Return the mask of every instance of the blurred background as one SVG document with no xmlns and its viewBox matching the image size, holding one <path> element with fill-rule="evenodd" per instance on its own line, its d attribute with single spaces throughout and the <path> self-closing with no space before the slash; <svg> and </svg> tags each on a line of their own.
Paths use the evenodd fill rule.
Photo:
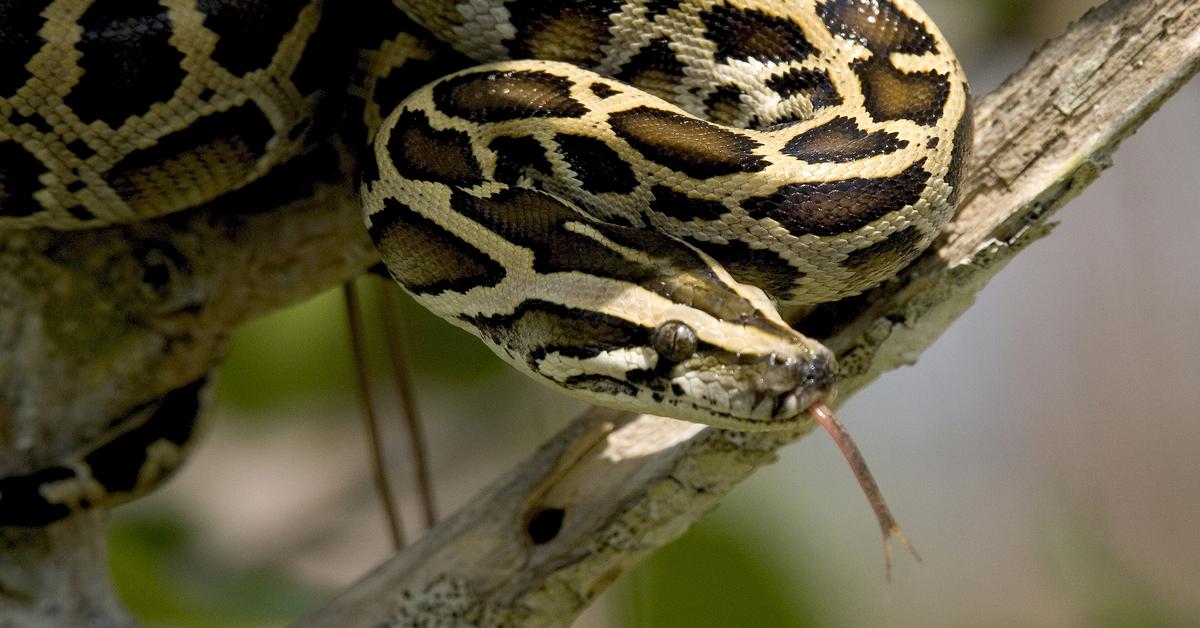
<svg viewBox="0 0 1200 628">
<path fill-rule="evenodd" d="M 839 413 L 863 449 L 899 520 L 926 560 L 922 567 L 899 553 L 891 585 L 886 584 L 876 521 L 836 447 L 819 432 L 784 451 L 779 463 L 758 472 L 682 538 L 622 578 L 577 623 L 582 627 L 784 626 L 1200 626 L 1200 280 L 1196 279 L 1200 215 L 1200 83 L 1193 81 L 1121 147 L 1110 171 L 1059 214 L 1057 231 L 1022 254 L 979 296 L 978 302 L 914 367 L 891 373 L 850 401 Z M 111 539 L 113 569 L 123 599 L 148 626 L 279 626 L 311 610 L 390 554 L 390 542 L 370 480 L 367 443 L 355 400 L 353 365 L 339 290 L 246 326 L 234 341 L 207 434 L 180 475 L 155 495 L 115 511 Z M 444 516 L 531 452 L 583 407 L 508 370 L 476 341 L 401 299 L 430 450 L 437 502 Z M 988 93 L 1034 50 L 1097 2 L 1078 0 L 923 1 L 965 63 L 976 94 Z M 396 416 L 379 319 L 369 319 L 388 458 L 411 539 L 420 527 L 407 447 Z M 367 311 L 374 318 L 381 281 L 360 280 Z"/>
</svg>

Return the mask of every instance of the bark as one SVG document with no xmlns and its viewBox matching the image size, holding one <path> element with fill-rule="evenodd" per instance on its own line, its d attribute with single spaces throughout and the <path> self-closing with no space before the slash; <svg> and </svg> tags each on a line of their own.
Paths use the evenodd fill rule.
<svg viewBox="0 0 1200 628">
<path fill-rule="evenodd" d="M 358 217 L 345 158 L 332 149 L 208 208 L 146 223 L 78 233 L 30 231 L 0 236 L 0 476 L 32 470 L 96 437 L 110 419 L 201 377 L 221 359 L 231 330 L 247 318 L 309 296 L 358 274 L 375 261 Z M 435 529 L 300 623 L 305 626 L 448 625 L 567 625 L 612 580 L 655 549 L 671 541 L 755 469 L 774 460 L 776 450 L 808 433 L 735 433 L 662 418 L 593 409 Z M 906 271 L 868 295 L 822 308 L 797 325 L 825 339 L 839 357 L 843 399 L 887 370 L 911 363 L 973 302 L 974 295 L 1021 249 L 1051 231 L 1050 216 L 1107 168 L 1116 146 L 1200 67 L 1200 5 L 1189 0 L 1122 0 L 1098 7 L 1036 55 L 1000 88 L 977 102 L 975 149 L 959 215 L 932 249 Z M 102 563 L 103 517 L 87 514 L 38 530 L 0 530 L 0 625 L 128 625 L 129 619 L 111 597 Z"/>
<path fill-rule="evenodd" d="M 90 443 L 122 420 L 140 417 L 168 393 L 204 377 L 222 358 L 232 331 L 248 318 L 299 301 L 360 274 L 378 259 L 363 227 L 352 183 L 350 159 L 331 146 L 288 166 L 284 171 L 202 209 L 147 222 L 79 232 L 31 231 L 0 233 L 0 477 L 31 473 Z M 40 529 L 0 528 L 0 628 L 46 626 L 126 626 L 132 623 L 112 595 L 104 549 L 104 516 L 89 513 Z"/>
</svg>

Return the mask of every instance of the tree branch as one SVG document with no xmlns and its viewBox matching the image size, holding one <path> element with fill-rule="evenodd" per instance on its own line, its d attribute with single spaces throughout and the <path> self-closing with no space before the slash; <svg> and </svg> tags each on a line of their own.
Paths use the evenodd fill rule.
<svg viewBox="0 0 1200 628">
<path fill-rule="evenodd" d="M 233 328 L 251 316 L 300 300 L 357 275 L 377 259 L 361 227 L 349 173 L 354 169 L 342 152 L 330 147 L 202 210 L 142 223 L 84 232 L 31 231 L 0 234 L 0 476 L 28 473 L 93 440 L 113 419 L 203 376 L 221 359 Z M 733 433 L 666 419 L 594 410 L 577 420 L 534 455 L 413 546 L 383 565 L 302 623 L 308 626 L 374 625 L 416 617 L 468 620 L 483 624 L 565 625 L 619 573 L 678 536 L 725 493 L 803 433 Z M 1196 71 L 1200 60 L 1200 7 L 1188 0 L 1125 0 L 1106 3 L 1036 55 L 1015 77 L 979 103 L 974 164 L 959 216 L 936 247 L 905 272 L 869 295 L 823 308 L 798 324 L 824 338 L 840 357 L 842 394 L 849 395 L 887 370 L 912 362 L 972 302 L 975 293 L 1023 247 L 1049 232 L 1048 216 L 1098 175 L 1119 143 Z M 0 625 L 129 625 L 101 577 L 103 517 L 84 514 L 40 530 L 0 529 Z"/>
<path fill-rule="evenodd" d="M 565 626 L 618 575 L 681 533 L 754 469 L 775 460 L 775 451 L 808 433 L 735 433 L 662 418 L 593 410 L 576 420 L 528 460 L 470 501 L 468 506 L 299 624 L 305 627 L 403 625 Z M 887 371 L 913 362 L 973 301 L 976 293 L 1022 249 L 1051 230 L 1048 218 L 1109 166 L 1116 147 L 1200 68 L 1200 6 L 1187 0 L 1112 1 L 1086 15 L 1063 36 L 1047 45 L 1000 88 L 977 103 L 975 156 L 958 217 L 932 250 L 899 276 L 866 296 L 824 308 L 798 323 L 807 331 L 820 331 L 840 358 L 840 389 L 846 397 Z"/>
<path fill-rule="evenodd" d="M 364 230 L 352 182 L 352 164 L 337 147 L 327 147 L 284 167 L 282 171 L 203 209 L 146 222 L 78 232 L 40 230 L 0 233 L 0 477 L 26 474 L 55 464 L 60 458 L 97 440 L 120 417 L 141 416 L 135 411 L 204 376 L 222 359 L 232 331 L 248 318 L 293 303 L 360 274 L 379 259 Z M 0 528 L 0 626 L 124 626 L 132 623 L 112 596 L 104 554 L 104 516 L 89 513 L 40 529 Z"/>
</svg>

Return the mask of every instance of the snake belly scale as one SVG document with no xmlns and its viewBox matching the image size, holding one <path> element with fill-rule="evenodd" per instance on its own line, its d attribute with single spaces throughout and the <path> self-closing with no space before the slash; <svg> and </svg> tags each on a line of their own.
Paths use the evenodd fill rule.
<svg viewBox="0 0 1200 628">
<path fill-rule="evenodd" d="M 788 327 L 777 308 L 820 303 L 860 293 L 894 274 L 927 247 L 953 213 L 971 134 L 970 98 L 964 74 L 939 29 L 909 0 L 409 0 L 363 2 L 364 18 L 331 2 L 292 0 L 277 3 L 225 0 L 27 0 L 0 7 L 0 11 L 0 229 L 80 229 L 149 218 L 194 207 L 250 183 L 328 136 L 330 115 L 376 139 L 360 161 L 364 222 L 391 273 L 423 306 L 479 337 L 502 358 L 535 379 L 590 402 L 737 429 L 785 429 L 805 420 L 804 412 L 832 396 L 836 367 L 830 351 Z M 317 72 L 320 58 L 356 54 L 361 77 L 351 86 Z M 14 483 L 0 477 L 0 526 L 12 511 Z M 102 443 L 71 454 L 76 470 Z"/>
</svg>

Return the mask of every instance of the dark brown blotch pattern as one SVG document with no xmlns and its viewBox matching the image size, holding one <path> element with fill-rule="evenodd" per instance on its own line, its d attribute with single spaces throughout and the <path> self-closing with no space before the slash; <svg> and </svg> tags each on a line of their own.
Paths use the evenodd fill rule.
<svg viewBox="0 0 1200 628">
<path fill-rule="evenodd" d="M 646 91 L 662 96 L 670 95 L 673 89 L 682 80 L 684 67 L 671 48 L 669 39 L 658 38 L 650 41 L 617 71 L 615 77 Z"/>
<path fill-rule="evenodd" d="M 119 127 L 128 117 L 145 113 L 153 103 L 169 101 L 187 74 L 180 65 L 185 56 L 170 43 L 173 27 L 166 9 L 155 0 L 99 0 L 87 8 L 77 21 L 83 32 L 75 46 L 81 56 L 78 62 L 84 74 L 64 98 L 64 102 L 85 122 L 102 121 L 114 128 Z"/>
<path fill-rule="evenodd" d="M 48 170 L 36 157 L 14 140 L 0 141 L 0 216 L 9 217 L 19 217 L 28 216 L 41 211 L 40 203 L 32 196 L 42 187 L 38 178 Z"/>
<path fill-rule="evenodd" d="M 652 191 L 653 199 L 649 206 L 652 211 L 684 221 L 703 220 L 715 220 L 729 211 L 720 201 L 694 198 L 684 193 L 663 185 L 654 185 Z"/>
<path fill-rule="evenodd" d="M 740 240 L 732 240 L 725 243 L 687 239 L 688 243 L 697 247 L 720 263 L 738 282 L 759 287 L 777 301 L 789 301 L 791 291 L 797 282 L 805 276 L 803 272 L 791 266 L 788 261 L 775 252 L 768 249 L 757 249 Z"/>
<path fill-rule="evenodd" d="M 42 468 L 28 474 L 0 477 L 0 527 L 44 527 L 71 514 L 71 508 L 64 504 L 48 502 L 42 494 L 43 487 L 61 482 L 78 480 L 78 475 L 75 470 L 62 466 L 56 465 Z M 91 505 L 85 496 L 78 505 L 85 508 Z"/>
<path fill-rule="evenodd" d="M 376 2 L 355 3 L 355 19 L 359 21 L 353 33 L 354 46 L 347 46 L 347 28 L 341 19 L 344 14 L 332 9 L 329 3 L 325 4 L 326 10 L 322 11 L 319 25 L 304 43 L 300 58 L 293 69 L 290 78 L 302 96 L 308 97 L 323 91 L 339 94 L 345 91 L 347 77 L 352 77 L 357 70 L 356 65 L 362 62 L 359 56 L 360 51 L 364 53 L 378 42 L 378 25 L 386 22 L 393 30 L 389 31 L 389 37 L 398 32 L 416 32 L 401 29 L 408 28 L 406 21 L 398 21 L 393 13 L 384 17 L 377 14 L 379 6 Z M 289 19 L 285 13 L 270 18 L 275 24 L 262 26 L 267 29 L 278 28 L 279 22 Z M 322 106 L 345 105 L 341 98 L 331 98 L 318 101 Z M 330 117 L 336 120 L 340 111 L 330 111 Z M 362 84 L 362 79 L 354 77 L 355 84 Z M 414 88 L 424 83 L 414 83 Z"/>
<path fill-rule="evenodd" d="M 534 0 L 508 3 L 506 7 L 510 13 L 510 21 L 517 31 L 515 36 L 505 43 L 513 58 L 530 58 L 565 61 L 586 67 L 592 67 L 603 58 L 602 47 L 612 39 L 609 16 L 618 11 L 625 0 Z"/>
<path fill-rule="evenodd" d="M 610 114 L 609 122 L 612 130 L 648 159 L 696 178 L 707 178 L 741 172 L 760 172 L 769 164 L 752 152 L 760 146 L 754 139 L 696 118 L 645 106 L 635 108 Z"/>
<path fill-rule="evenodd" d="M 311 0 L 282 0 L 271 2 L 247 2 L 243 0 L 196 0 L 196 9 L 205 14 L 203 26 L 220 36 L 212 53 L 212 59 L 239 77 L 244 76 L 251 71 L 268 67 L 283 37 L 295 24 L 301 10 Z"/>
<path fill-rule="evenodd" d="M 961 194 L 961 187 L 965 170 L 970 157 L 973 146 L 973 126 L 972 103 L 969 91 L 964 83 L 965 105 L 962 119 L 960 120 L 953 137 L 954 145 L 952 149 L 951 160 L 945 176 L 944 180 L 951 189 L 948 201 L 951 207 L 956 207 Z"/>
<path fill-rule="evenodd" d="M 605 99 L 618 94 L 621 92 L 607 83 L 599 82 L 594 82 L 589 85 L 590 90 L 597 98 Z"/>
<path fill-rule="evenodd" d="M 822 236 L 831 236 L 855 231 L 892 212 L 913 204 L 919 200 L 929 178 L 922 159 L 901 173 L 892 177 L 854 178 L 836 181 L 786 184 L 769 196 L 748 198 L 742 205 L 753 217 L 774 219 L 794 235 L 811 234 Z"/>
<path fill-rule="evenodd" d="M 874 58 L 856 62 L 851 66 L 858 76 L 862 87 L 865 108 L 875 121 L 907 119 L 926 126 L 934 125 L 941 117 L 950 93 L 950 84 L 947 76 L 936 72 L 905 73 L 898 70 L 887 59 Z"/>
<path fill-rule="evenodd" d="M 369 142 L 375 129 L 374 115 L 387 115 L 414 91 L 457 70 L 468 68 L 476 63 L 412 22 L 402 11 L 386 1 L 373 0 L 359 10 L 371 11 L 371 15 L 361 16 L 361 25 L 367 29 L 366 33 L 355 32 L 358 62 L 357 71 L 350 77 L 353 84 L 373 86 L 372 91 L 366 95 L 367 103 L 373 103 L 376 107 L 363 107 L 362 116 L 354 108 L 347 118 L 348 132 L 351 138 L 364 138 Z M 396 59 L 389 56 L 381 60 L 386 63 L 386 73 L 378 75 L 373 83 L 366 75 L 368 71 L 380 74 L 384 69 L 369 69 L 380 64 L 374 62 L 397 33 L 406 33 L 413 38 L 405 45 L 409 49 L 402 58 Z M 335 26 L 323 24 L 316 33 L 318 37 Z"/>
<path fill-rule="evenodd" d="M 800 27 L 785 16 L 776 16 L 753 10 L 744 10 L 724 5 L 717 5 L 700 15 L 708 37 L 716 44 L 715 59 L 719 62 L 735 59 L 753 59 L 770 62 L 777 61 L 801 60 L 817 52 L 816 48 L 810 43 Z"/>
<path fill-rule="evenodd" d="M 96 216 L 86 208 L 80 205 L 73 205 L 66 210 L 72 217 L 79 221 L 84 222 L 95 220 Z"/>
<path fill-rule="evenodd" d="M 401 175 L 408 178 L 457 186 L 471 186 L 481 183 L 483 179 L 481 168 L 474 154 L 469 136 L 463 132 L 451 129 L 435 130 L 424 113 L 407 109 L 399 117 L 391 133 L 387 146 L 391 160 Z"/>
<path fill-rule="evenodd" d="M 682 0 L 646 0 L 644 6 L 646 19 L 650 20 L 660 15 L 665 15 L 668 11 L 676 9 L 680 6 Z"/>
<path fill-rule="evenodd" d="M 27 116 L 15 111 L 13 111 L 9 118 L 9 122 L 14 126 L 28 125 L 33 128 L 35 132 L 44 135 L 52 135 L 54 132 L 54 127 L 37 110 Z"/>
<path fill-rule="evenodd" d="M 90 468 L 92 478 L 100 483 L 108 493 L 120 493 L 131 494 L 141 487 L 139 482 L 142 470 L 148 459 L 148 448 L 159 442 L 164 441 L 181 448 L 191 439 L 202 409 L 199 397 L 206 381 L 203 379 L 170 392 L 157 403 L 151 414 L 140 426 L 119 435 L 95 449 L 84 457 L 84 461 Z M 161 473 L 171 469 L 160 469 Z"/>
<path fill-rule="evenodd" d="M 589 220 L 553 196 L 525 188 L 508 188 L 485 199 L 457 191 L 451 198 L 452 208 L 505 239 L 533 252 L 533 269 L 542 274 L 579 272 L 633 284 L 672 300 L 704 311 L 722 320 L 752 325 L 786 336 L 786 332 L 764 318 L 761 313 L 717 277 L 705 259 L 680 241 L 657 232 Z M 567 230 L 564 225 L 569 222 L 586 224 L 613 242 L 648 257 L 654 261 L 633 260 L 585 235 Z"/>
<path fill-rule="evenodd" d="M 488 255 L 396 200 L 386 198 L 383 209 L 370 217 L 369 232 L 392 276 L 409 290 L 417 294 L 439 294 L 447 291 L 463 293 L 475 287 L 498 285 L 506 275 L 504 267 Z"/>
<path fill-rule="evenodd" d="M 167 393 L 158 401 L 136 407 L 124 416 L 116 419 L 115 424 L 124 425 L 141 420 L 141 424 L 107 441 L 102 442 L 86 453 L 82 461 L 89 477 L 82 478 L 80 469 L 56 465 L 45 467 L 28 474 L 0 477 L 0 527 L 43 527 L 67 516 L 75 509 L 86 509 L 97 505 L 86 494 L 80 494 L 78 501 L 70 504 L 49 502 L 42 490 L 48 485 L 66 482 L 98 482 L 103 490 L 100 499 L 109 503 L 148 487 L 141 486 L 141 472 L 148 459 L 148 448 L 155 443 L 164 440 L 180 447 L 191 439 L 200 411 L 199 396 L 207 380 L 202 379 Z M 149 417 L 138 417 L 146 413 L 151 413 Z M 168 473 L 173 469 L 158 469 Z"/>
<path fill-rule="evenodd" d="M 197 194 L 206 201 L 228 190 L 230 181 L 244 183 L 256 162 L 265 154 L 267 145 L 274 132 L 265 114 L 252 101 L 226 111 L 205 117 L 181 130 L 160 139 L 155 145 L 128 155 L 103 174 L 105 181 L 135 212 L 142 214 L 159 214 L 178 210 L 195 204 Z M 197 172 L 205 173 L 206 177 L 198 178 Z M 181 182 L 191 183 L 185 187 Z"/>
<path fill-rule="evenodd" d="M 846 163 L 874 156 L 889 154 L 905 149 L 909 144 L 906 140 L 899 139 L 895 133 L 881 131 L 867 132 L 859 128 L 853 119 L 845 117 L 837 117 L 826 123 L 797 135 L 786 143 L 783 149 L 784 153 L 810 163 Z"/>
<path fill-rule="evenodd" d="M 937 42 L 923 25 L 906 14 L 888 0 L 830 0 L 817 6 L 817 13 L 833 33 L 865 46 L 877 56 L 885 56 L 890 53 L 922 54 L 937 51 Z"/>
<path fill-rule="evenodd" d="M 922 54 L 938 52 L 937 41 L 924 25 L 907 15 L 888 0 L 831 0 L 818 6 L 818 14 L 834 34 L 867 47 L 871 54 L 870 58 L 856 62 L 853 67 L 860 80 L 868 113 L 877 121 L 908 119 L 924 125 L 933 125 L 940 119 L 949 94 L 948 76 L 934 72 L 905 73 L 894 67 L 890 57 L 895 53 Z"/>
<path fill-rule="evenodd" d="M 547 176 L 552 175 L 552 166 L 547 157 L 545 148 L 536 138 L 525 136 L 501 136 L 493 139 L 488 148 L 496 154 L 495 179 L 503 183 L 515 184 L 520 177 L 535 171 Z"/>
<path fill-rule="evenodd" d="M 554 142 L 559 146 L 559 152 L 579 181 L 582 189 L 590 194 L 599 194 L 608 192 L 621 193 L 629 193 L 638 187 L 638 181 L 632 168 L 617 152 L 601 140 L 591 137 L 563 133 L 555 134 Z"/>
<path fill-rule="evenodd" d="M 646 270 L 630 263 L 614 252 L 591 239 L 565 230 L 563 224 L 573 221 L 595 224 L 557 198 L 536 190 L 521 188 L 509 188 L 484 199 L 457 191 L 451 198 L 451 205 L 454 210 L 477 222 L 502 238 L 530 250 L 534 255 L 533 268 L 541 274 L 577 271 L 601 276 L 622 278 L 639 284 L 648 278 Z"/>
<path fill-rule="evenodd" d="M 906 265 L 922 251 L 927 243 L 925 234 L 914 225 L 894 233 L 874 244 L 851 252 L 843 263 L 845 267 L 859 272 L 877 269 L 877 273 L 886 276 L 891 274 L 893 270 Z"/>
<path fill-rule="evenodd" d="M 541 71 L 494 71 L 474 72 L 450 78 L 435 85 L 433 89 L 433 99 L 440 111 L 452 116 L 481 123 L 527 118 L 562 117 L 575 119 L 585 114 L 588 110 L 570 95 L 571 81 L 564 77 Z"/>
<path fill-rule="evenodd" d="M 463 320 L 476 328 L 482 337 L 494 344 L 504 347 L 514 356 L 524 356 L 530 368 L 536 372 L 539 360 L 552 353 L 585 360 L 607 350 L 616 350 L 648 343 L 651 330 L 622 319 L 591 310 L 581 309 L 531 298 L 518 305 L 511 314 L 501 314 L 489 316 L 462 316 Z"/>
<path fill-rule="evenodd" d="M 84 161 L 98 153 L 82 138 L 77 138 L 66 144 L 67 149 L 71 151 L 75 156 Z"/>
<path fill-rule="evenodd" d="M 842 97 L 826 71 L 818 69 L 793 69 L 771 77 L 767 81 L 767 86 L 785 98 L 800 94 L 806 95 L 810 100 L 814 109 L 840 105 L 843 101 Z"/>
<path fill-rule="evenodd" d="M 743 94 L 740 88 L 734 85 L 722 85 L 711 92 L 704 102 L 706 115 L 709 120 L 718 124 L 730 125 L 734 123 L 740 115 L 744 106 L 741 99 Z"/>
<path fill-rule="evenodd" d="M 12 94 L 32 76 L 26 67 L 27 63 L 40 48 L 43 42 L 39 32 L 46 20 L 40 13 L 49 5 L 49 0 L 30 1 L 16 2 L 0 2 L 0 60 L 0 96 Z"/>
</svg>

